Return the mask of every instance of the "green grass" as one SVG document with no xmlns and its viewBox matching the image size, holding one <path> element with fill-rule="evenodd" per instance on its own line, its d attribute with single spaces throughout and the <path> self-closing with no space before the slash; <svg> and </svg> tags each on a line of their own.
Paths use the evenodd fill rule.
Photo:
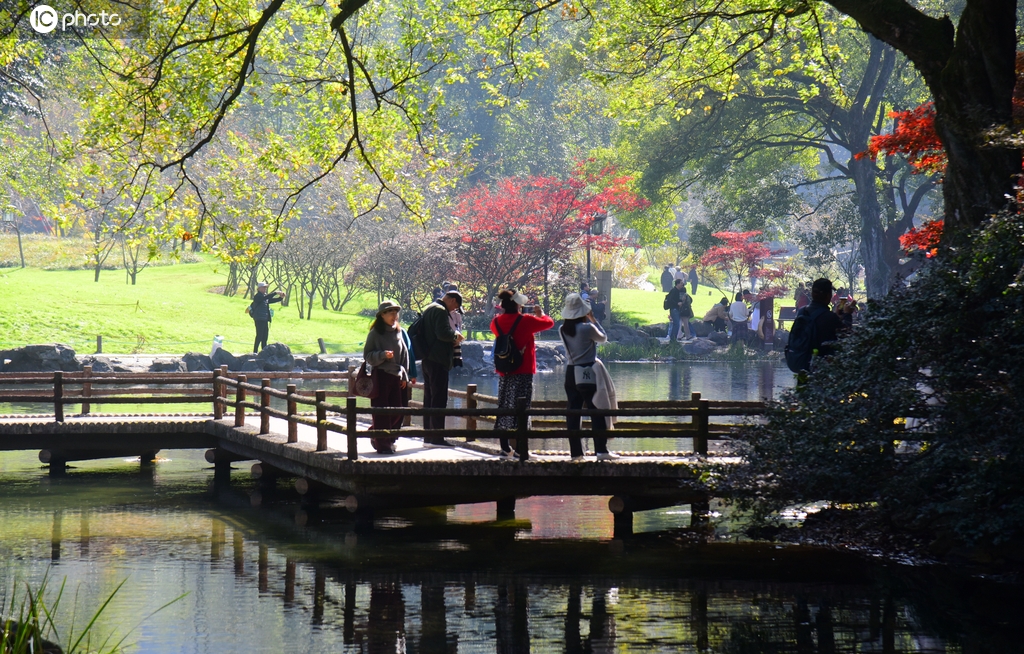
<svg viewBox="0 0 1024 654">
<path fill-rule="evenodd" d="M 146 269 L 138 277 L 137 286 L 126 285 L 124 271 L 103 271 L 97 283 L 90 270 L 55 270 L 0 268 L 0 348 L 10 348 L 32 343 L 67 343 L 82 355 L 95 351 L 96 335 L 103 335 L 103 353 L 184 353 L 190 351 L 208 352 L 214 336 L 223 335 L 226 349 L 237 354 L 250 350 L 254 334 L 253 322 L 244 312 L 250 300 L 210 292 L 226 282 L 227 265 L 209 259 L 202 263 L 168 265 Z M 300 320 L 294 299 L 291 307 L 274 306 L 275 316 L 270 329 L 270 341 L 286 343 L 296 353 L 318 352 L 317 338 L 325 339 L 330 353 L 360 351 L 371 319 L 356 314 L 363 308 L 377 306 L 375 297 L 358 297 L 347 305 L 341 314 L 315 306 L 312 320 Z"/>
<path fill-rule="evenodd" d="M 631 325 L 638 324 L 642 325 L 668 323 L 668 311 L 662 308 L 665 294 L 660 291 L 648 291 L 628 289 L 612 289 L 612 308 L 617 318 L 627 321 Z M 698 285 L 697 293 L 693 295 L 693 308 L 695 318 L 699 320 L 716 302 L 720 301 L 722 294 L 711 286 Z"/>
</svg>

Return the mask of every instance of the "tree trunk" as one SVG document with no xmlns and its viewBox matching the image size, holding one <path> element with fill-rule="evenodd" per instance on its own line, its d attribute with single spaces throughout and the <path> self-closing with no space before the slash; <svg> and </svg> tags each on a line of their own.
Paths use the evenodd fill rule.
<svg viewBox="0 0 1024 654">
<path fill-rule="evenodd" d="M 948 160 L 944 186 L 946 238 L 955 240 L 978 225 L 992 213 L 1006 206 L 1022 169 L 1020 149 L 992 147 L 986 132 L 995 128 L 1012 129 L 1012 97 L 1016 80 L 1016 0 L 968 0 L 956 28 L 948 17 L 933 18 L 919 11 L 904 0 L 826 0 L 830 4 L 854 18 L 865 30 L 904 53 L 921 73 L 933 95 L 936 111 L 936 130 L 945 148 Z"/>
</svg>

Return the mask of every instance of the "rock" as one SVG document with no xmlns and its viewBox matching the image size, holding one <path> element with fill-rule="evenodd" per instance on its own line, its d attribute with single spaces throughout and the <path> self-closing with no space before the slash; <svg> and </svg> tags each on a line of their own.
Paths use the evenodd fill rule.
<svg viewBox="0 0 1024 654">
<path fill-rule="evenodd" d="M 149 372 L 188 372 L 185 362 L 181 359 L 165 359 L 156 359 L 149 367 Z"/>
<path fill-rule="evenodd" d="M 196 352 L 190 352 L 183 355 L 182 360 L 188 372 L 205 371 L 212 371 L 215 367 L 212 358 L 208 355 Z"/>
<path fill-rule="evenodd" d="M 690 325 L 691 326 L 692 334 L 697 337 L 706 337 L 713 331 L 714 327 L 713 323 L 710 323 L 702 321 L 692 321 Z"/>
<path fill-rule="evenodd" d="M 256 357 L 262 370 L 269 371 L 291 371 L 294 367 L 294 358 L 288 346 L 281 343 L 271 343 L 264 348 Z M 244 370 L 248 369 L 243 367 Z"/>
<path fill-rule="evenodd" d="M 686 353 L 697 356 L 705 356 L 717 348 L 716 344 L 708 338 L 698 338 L 691 342 L 684 344 L 683 348 Z"/>
<path fill-rule="evenodd" d="M 728 345 L 729 341 L 729 335 L 725 332 L 712 332 L 706 337 L 715 344 L 719 346 L 724 346 Z"/>
<path fill-rule="evenodd" d="M 783 351 L 788 343 L 789 331 L 787 330 L 775 330 L 773 344 L 775 350 Z"/>
<path fill-rule="evenodd" d="M 263 372 L 264 370 L 261 363 L 258 359 L 250 359 L 244 361 L 241 366 L 239 370 L 241 372 Z"/>
<path fill-rule="evenodd" d="M 238 359 L 224 348 L 218 348 L 213 354 L 211 358 L 214 367 L 219 367 L 223 365 L 227 365 L 229 370 L 239 370 Z"/>
<path fill-rule="evenodd" d="M 100 373 L 113 372 L 115 371 L 115 366 L 109 358 L 101 356 L 86 356 L 81 360 L 83 367 L 87 365 L 92 366 L 92 372 Z"/>
<path fill-rule="evenodd" d="M 565 349 L 561 342 L 547 342 L 538 342 L 536 351 L 538 371 L 551 371 L 557 366 L 565 364 L 566 360 Z"/>
<path fill-rule="evenodd" d="M 4 363 L 1 369 L 5 372 L 53 372 L 59 370 L 69 372 L 81 371 L 81 365 L 78 361 L 74 349 L 62 344 L 34 344 L 6 351 L 0 357 L 0 362 Z"/>
<path fill-rule="evenodd" d="M 609 325 L 605 325 L 605 330 L 608 336 L 609 341 L 628 345 L 645 343 L 649 335 L 632 328 L 624 324 L 617 323 Z"/>
</svg>

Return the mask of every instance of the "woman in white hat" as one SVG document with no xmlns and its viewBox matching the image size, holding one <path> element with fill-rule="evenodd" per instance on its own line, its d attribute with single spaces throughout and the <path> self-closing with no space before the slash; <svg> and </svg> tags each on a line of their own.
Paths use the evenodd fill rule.
<svg viewBox="0 0 1024 654">
<path fill-rule="evenodd" d="M 498 296 L 503 313 L 495 317 L 491 323 L 491 330 L 496 337 L 502 334 L 510 334 L 515 346 L 522 354 L 522 361 L 515 369 L 508 372 L 496 371 L 499 376 L 498 408 L 516 408 L 516 401 L 520 398 L 524 398 L 528 409 L 532 400 L 534 376 L 536 372 L 536 347 L 534 334 L 554 327 L 553 319 L 545 315 L 539 305 L 534 305 L 532 314 L 523 313 L 523 307 L 529 302 L 525 295 L 513 289 L 503 289 Z M 499 416 L 495 423 L 495 430 L 501 432 L 514 431 L 517 427 L 516 416 Z M 510 446 L 507 436 L 501 436 L 498 441 L 503 456 L 510 458 L 516 455 Z"/>
<path fill-rule="evenodd" d="M 372 373 L 376 377 L 377 395 L 371 399 L 371 407 L 408 407 L 408 394 L 406 390 L 410 383 L 415 383 L 415 372 L 407 338 L 399 322 L 400 305 L 391 301 L 384 301 L 379 305 L 376 316 L 365 341 L 363 356 L 367 364 L 373 368 Z M 373 415 L 372 429 L 396 430 L 402 428 L 403 416 Z M 396 437 L 372 437 L 370 442 L 378 453 L 393 454 Z"/>
<path fill-rule="evenodd" d="M 252 301 L 246 311 L 254 321 L 256 331 L 253 352 L 257 353 L 266 346 L 269 335 L 269 327 L 272 317 L 272 313 L 269 304 L 283 301 L 284 294 L 278 291 L 267 294 L 268 282 L 262 281 L 257 284 L 257 292 L 253 297 Z"/>
<path fill-rule="evenodd" d="M 594 317 L 590 304 L 577 293 L 571 293 L 566 298 L 562 312 L 563 324 L 559 332 L 566 349 L 568 362 L 564 386 L 568 401 L 568 409 L 596 408 L 593 401 L 598 388 L 594 368 L 596 360 L 596 346 L 607 341 L 607 336 Z M 608 460 L 618 457 L 607 450 L 607 438 L 595 434 L 607 431 L 606 417 L 601 416 L 591 416 L 591 423 L 594 434 L 594 448 L 598 460 Z M 569 438 L 571 459 L 579 462 L 584 456 L 581 438 Z M 567 430 L 579 431 L 581 422 L 581 416 L 566 416 Z"/>
</svg>

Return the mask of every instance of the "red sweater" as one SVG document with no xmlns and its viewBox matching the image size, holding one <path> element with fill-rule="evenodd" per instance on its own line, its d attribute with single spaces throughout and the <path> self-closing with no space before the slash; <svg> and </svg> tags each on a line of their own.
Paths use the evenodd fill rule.
<svg viewBox="0 0 1024 654">
<path fill-rule="evenodd" d="M 520 366 L 511 373 L 498 372 L 502 377 L 506 374 L 536 374 L 536 351 L 534 334 L 551 328 L 555 325 L 553 319 L 546 315 L 539 317 L 532 314 L 503 314 L 495 317 L 491 324 L 491 330 L 497 337 L 499 325 L 503 334 L 508 334 L 518 316 L 522 317 L 512 337 L 517 347 L 523 351 L 523 360 Z"/>
</svg>

